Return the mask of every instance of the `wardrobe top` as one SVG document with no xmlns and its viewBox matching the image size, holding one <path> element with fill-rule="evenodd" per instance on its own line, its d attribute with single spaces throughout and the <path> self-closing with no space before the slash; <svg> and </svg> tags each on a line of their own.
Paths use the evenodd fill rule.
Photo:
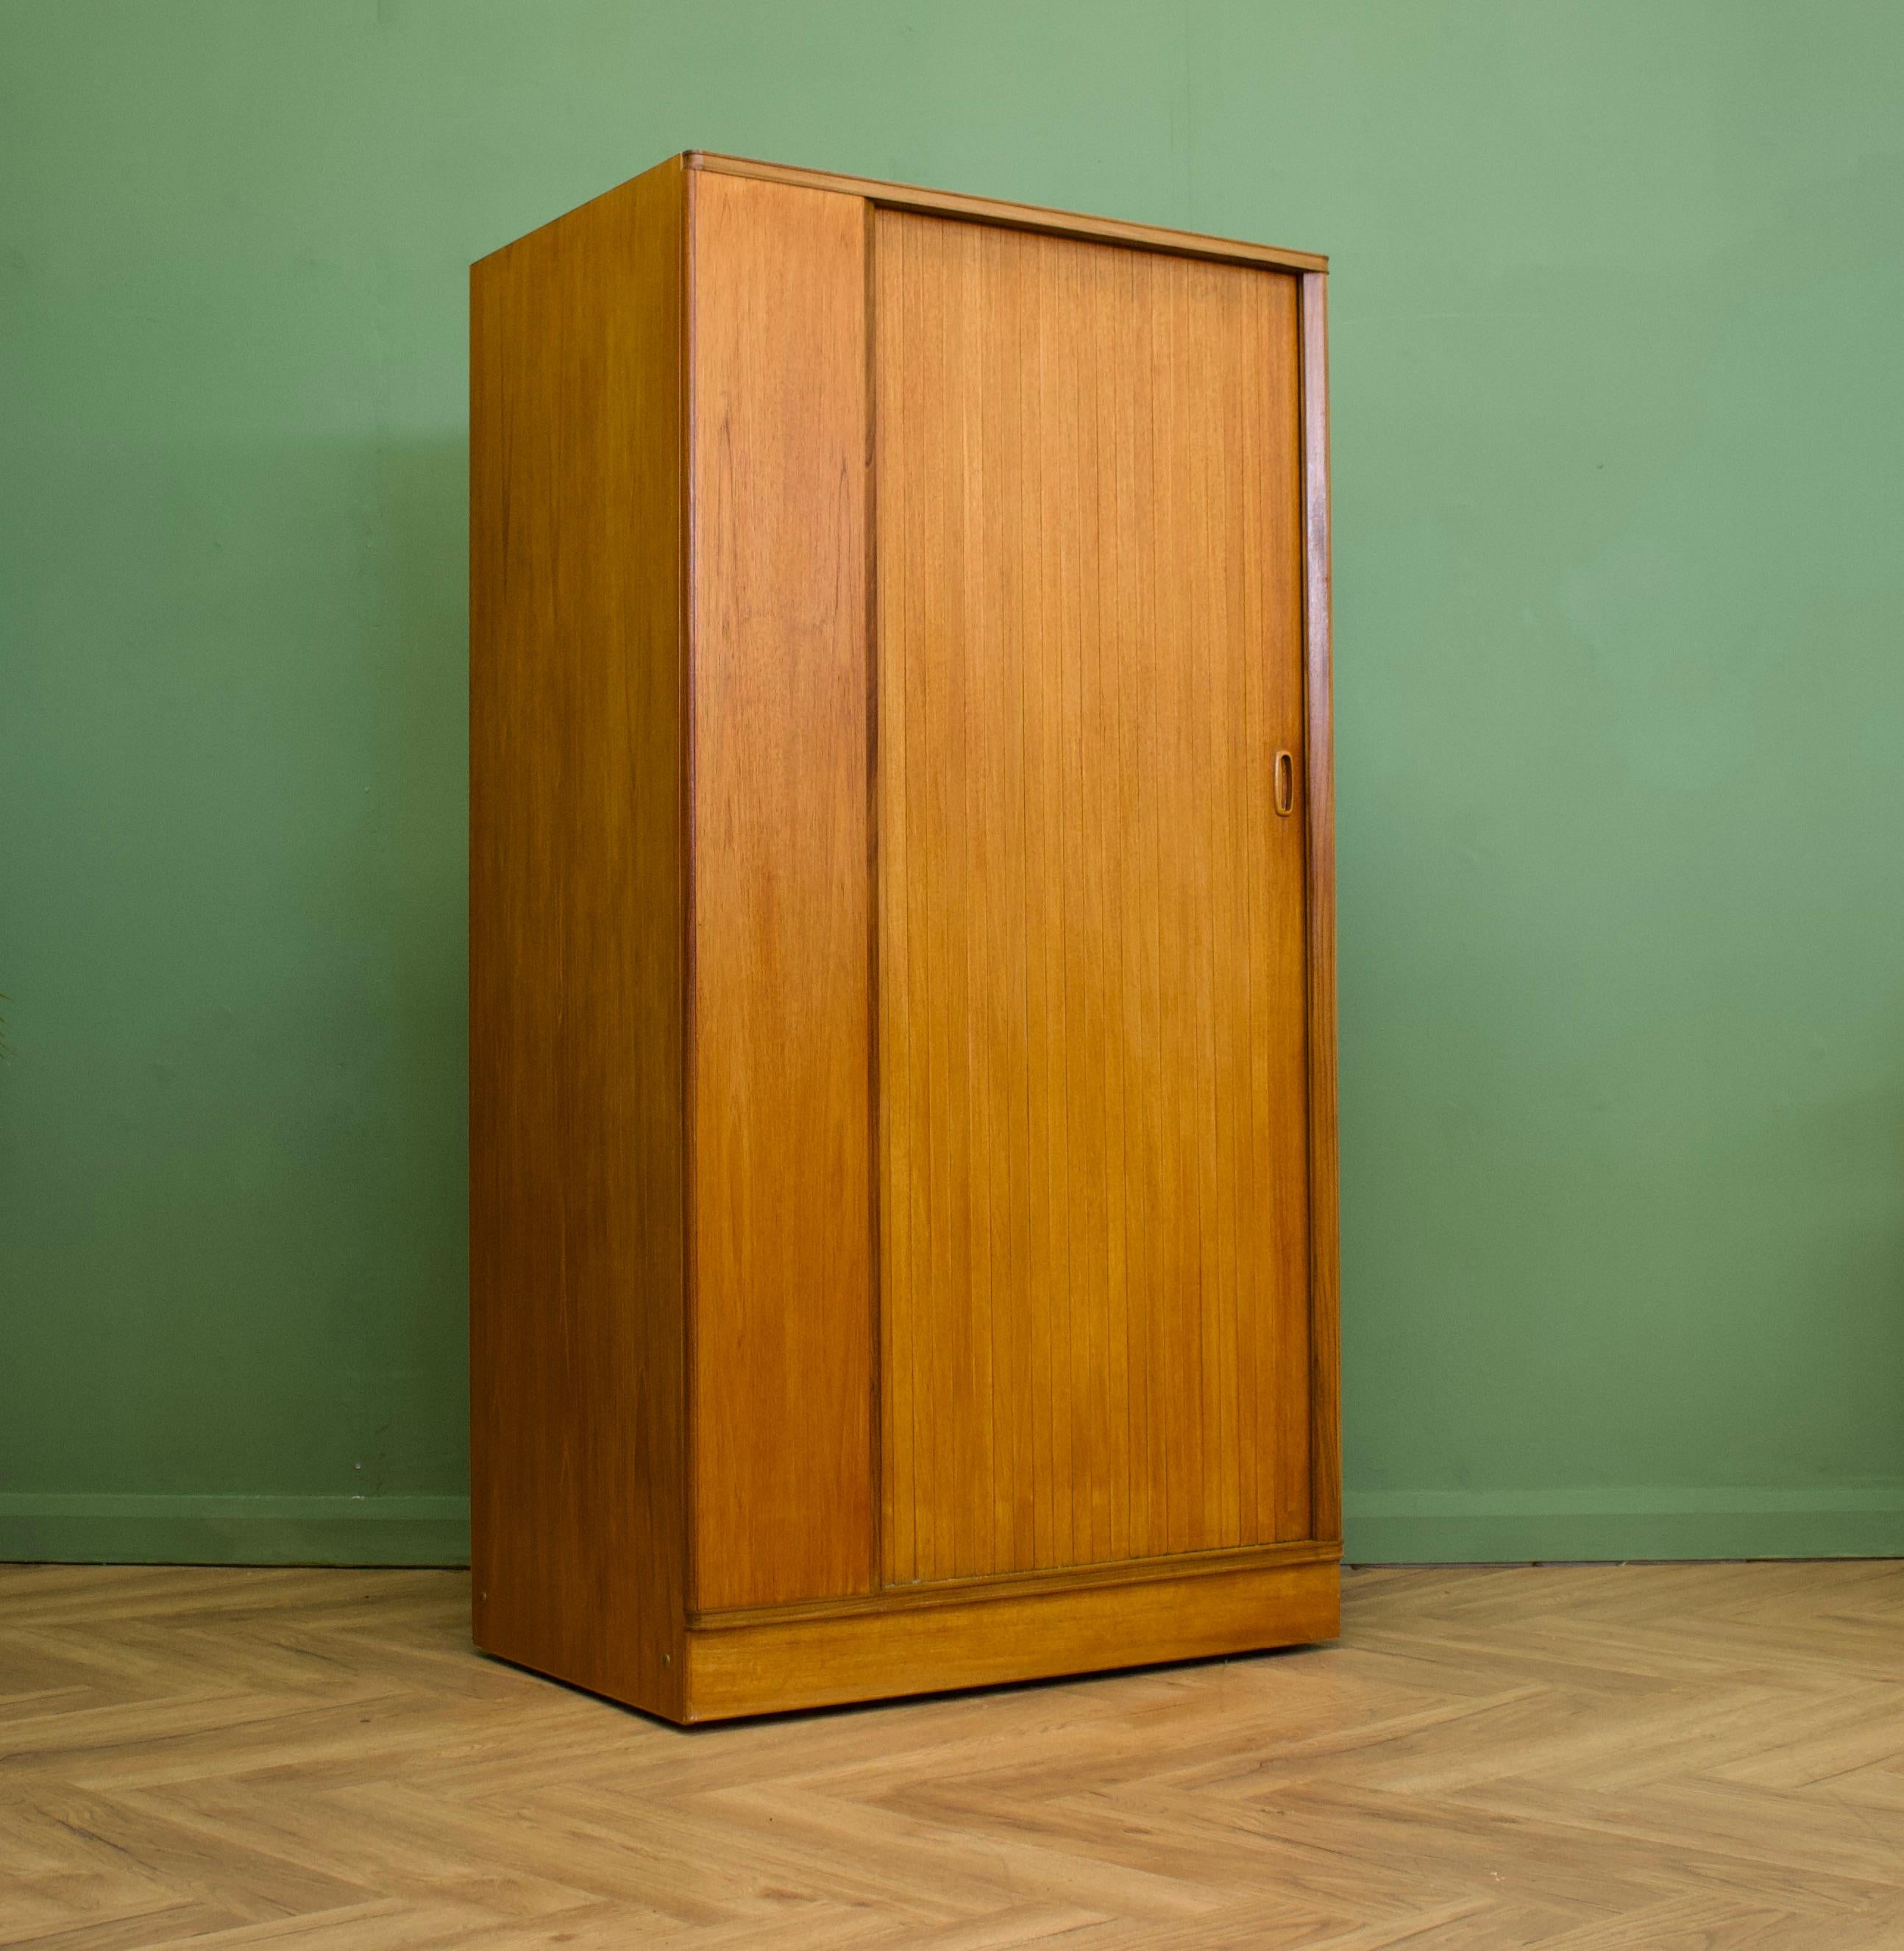
<svg viewBox="0 0 1904 1951">
<path fill-rule="evenodd" d="M 1326 256 L 1163 227 L 1109 219 L 1031 205 L 768 163 L 705 151 L 690 151 L 682 159 L 685 167 L 854 195 L 877 205 L 1192 256 L 1315 273 L 1327 272 Z"/>
</svg>

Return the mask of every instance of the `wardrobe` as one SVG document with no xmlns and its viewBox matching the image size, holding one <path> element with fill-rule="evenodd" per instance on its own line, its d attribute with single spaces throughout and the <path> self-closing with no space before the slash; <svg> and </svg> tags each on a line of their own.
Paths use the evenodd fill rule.
<svg viewBox="0 0 1904 1951">
<path fill-rule="evenodd" d="M 674 158 L 477 263 L 471 293 L 470 1238 L 473 1634 L 488 1652 L 681 1722 L 1240 1651 L 1332 1637 L 1341 1552 L 1325 259 L 1223 239 L 698 153 Z"/>
</svg>

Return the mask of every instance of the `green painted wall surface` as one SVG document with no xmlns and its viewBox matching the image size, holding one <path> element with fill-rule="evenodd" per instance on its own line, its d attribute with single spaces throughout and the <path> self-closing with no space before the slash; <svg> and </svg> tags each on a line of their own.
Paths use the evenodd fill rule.
<svg viewBox="0 0 1904 1951">
<path fill-rule="evenodd" d="M 0 1072 L 0 1548 L 16 1555 L 454 1557 L 464 1509 L 465 264 L 680 147 L 700 145 L 1324 249 L 1334 258 L 1346 1413 L 1351 1555 L 1369 1556 L 1904 1550 L 1904 9 L 1752 0 L 874 4 L 70 4 L 0 5 L 0 984 L 12 1057 Z"/>
</svg>

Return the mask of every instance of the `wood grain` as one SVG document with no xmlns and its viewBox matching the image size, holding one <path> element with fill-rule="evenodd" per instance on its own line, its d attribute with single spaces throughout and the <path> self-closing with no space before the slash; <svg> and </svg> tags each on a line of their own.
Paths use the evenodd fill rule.
<svg viewBox="0 0 1904 1951">
<path fill-rule="evenodd" d="M 1305 759 L 1309 780 L 1305 805 L 1308 857 L 1307 980 L 1309 1141 L 1310 1413 L 1313 1463 L 1311 1528 L 1317 1537 L 1338 1537 L 1341 1531 L 1338 1119 L 1334 809 L 1333 761 L 1331 592 L 1325 276 L 1312 273 L 1301 278 L 1301 383 L 1303 426 Z"/>
<path fill-rule="evenodd" d="M 472 1384 L 476 1632 L 485 1648 L 677 1718 L 1268 1642 L 1317 1631 L 1337 1548 L 1333 964 L 1325 389 L 1319 264 L 1181 235 L 707 158 L 666 164 L 484 261 L 472 278 Z"/>
<path fill-rule="evenodd" d="M 1311 1534 L 1303 832 L 1272 805 L 1272 753 L 1303 745 L 1302 527 L 1296 281 L 1286 275 L 884 211 L 875 226 L 885 1571 L 894 1584 L 1236 1546 Z"/>
<path fill-rule="evenodd" d="M 1275 1544 L 1074 1566 L 1028 1570 L 903 1586 L 883 1586 L 869 1594 L 835 1600 L 692 1615 L 692 1626 L 710 1628 L 906 1612 L 983 1600 L 1119 1586 L 1227 1571 L 1256 1572 L 1276 1566 L 1340 1564 L 1339 1542 L 1295 1540 Z"/>
<path fill-rule="evenodd" d="M 291 1943 L 320 1951 L 667 1946 L 791 1951 L 1013 1946 L 1497 1951 L 1887 1951 L 1904 1940 L 1904 1563 L 1868 1562 L 1350 1571 L 1344 1578 L 1341 1640 L 1329 1647 L 682 1732 L 470 1653 L 462 1575 L 449 1572 L 0 1567 L 0 1941 L 76 1951 Z"/>
<path fill-rule="evenodd" d="M 1116 1584 L 1090 1582 L 1022 1591 L 994 1592 L 946 1603 L 691 1630 L 687 1640 L 686 1717 L 700 1721 L 1228 1653 L 1333 1638 L 1337 1629 L 1338 1576 L 1333 1558 L 1327 1562 L 1193 1569 L 1177 1565 L 1153 1577 Z"/>
<path fill-rule="evenodd" d="M 870 1201 L 866 653 L 864 214 L 857 198 L 706 173 L 690 177 L 693 707 L 694 1603 L 707 1609 L 864 1592 L 873 1579 Z"/>
<path fill-rule="evenodd" d="M 1070 236 L 1169 254 L 1307 272 L 1325 272 L 1328 261 L 1324 255 L 1150 225 L 877 179 L 851 176 L 710 152 L 688 151 L 681 160 L 691 170 L 807 187 L 860 197 L 877 208 L 912 211 L 1054 236 Z"/>
<path fill-rule="evenodd" d="M 679 299 L 682 171 L 670 161 L 473 267 L 471 327 L 470 1072 L 472 1516 L 476 1639 L 485 1649 L 664 1712 L 677 1706 L 685 1555 L 682 1133 L 683 1057 Z"/>
</svg>

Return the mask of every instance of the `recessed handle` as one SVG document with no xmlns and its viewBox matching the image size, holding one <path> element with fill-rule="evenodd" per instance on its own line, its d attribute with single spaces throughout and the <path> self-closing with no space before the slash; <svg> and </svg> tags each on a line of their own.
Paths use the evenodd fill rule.
<svg viewBox="0 0 1904 1951">
<path fill-rule="evenodd" d="M 1276 752 L 1274 766 L 1274 799 L 1276 813 L 1281 816 L 1288 816 L 1292 813 L 1294 802 L 1294 776 L 1293 754 L 1284 748 Z"/>
</svg>

